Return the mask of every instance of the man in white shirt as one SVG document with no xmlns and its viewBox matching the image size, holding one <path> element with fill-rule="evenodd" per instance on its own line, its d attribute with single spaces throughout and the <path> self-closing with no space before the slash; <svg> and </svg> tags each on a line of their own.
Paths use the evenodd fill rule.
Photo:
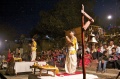
<svg viewBox="0 0 120 79">
<path fill-rule="evenodd" d="M 116 54 L 119 55 L 120 55 L 120 46 L 116 45 L 114 46 L 116 49 Z"/>
<path fill-rule="evenodd" d="M 112 48 L 114 47 L 114 43 L 113 40 L 111 40 L 107 49 L 108 50 L 108 54 L 111 55 L 112 53 Z"/>
</svg>

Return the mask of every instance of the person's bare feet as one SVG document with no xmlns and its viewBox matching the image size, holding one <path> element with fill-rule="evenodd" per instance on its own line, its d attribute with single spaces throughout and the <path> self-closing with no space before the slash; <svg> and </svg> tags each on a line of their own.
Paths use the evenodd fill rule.
<svg viewBox="0 0 120 79">
<path fill-rule="evenodd" d="M 105 73 L 105 70 L 104 70 L 100 73 Z"/>
</svg>

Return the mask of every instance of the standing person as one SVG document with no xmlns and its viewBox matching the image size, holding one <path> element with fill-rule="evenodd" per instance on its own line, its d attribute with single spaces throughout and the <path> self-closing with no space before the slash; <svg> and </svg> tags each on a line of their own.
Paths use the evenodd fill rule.
<svg viewBox="0 0 120 79">
<path fill-rule="evenodd" d="M 20 53 L 20 52 L 19 48 L 16 48 L 16 54 Z"/>
<path fill-rule="evenodd" d="M 70 38 L 67 36 L 66 35 L 66 39 L 68 43 L 68 52 L 66 56 L 65 67 L 65 69 L 66 73 L 73 74 L 75 73 L 77 65 L 77 57 L 76 52 L 78 48 L 77 43 L 77 39 L 74 35 L 74 33 L 72 30 L 70 33 Z"/>
<path fill-rule="evenodd" d="M 9 48 L 7 59 L 8 65 L 6 66 L 8 66 L 6 70 L 6 74 L 10 75 L 14 75 L 15 74 L 14 67 L 15 63 L 14 60 L 14 56 L 13 52 L 9 51 L 11 50 Z"/>
<path fill-rule="evenodd" d="M 31 51 L 32 52 L 31 57 L 31 61 L 35 61 L 36 57 L 36 54 L 37 44 L 34 38 L 32 38 Z"/>
<path fill-rule="evenodd" d="M 10 48 L 8 51 L 7 58 L 7 62 L 11 61 L 12 57 L 13 57 L 11 53 Z"/>
</svg>

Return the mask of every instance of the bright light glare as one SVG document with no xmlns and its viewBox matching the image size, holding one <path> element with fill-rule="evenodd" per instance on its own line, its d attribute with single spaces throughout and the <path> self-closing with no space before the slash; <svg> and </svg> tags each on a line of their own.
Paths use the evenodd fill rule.
<svg viewBox="0 0 120 79">
<path fill-rule="evenodd" d="M 7 40 L 4 41 L 7 42 Z"/>
<path fill-rule="evenodd" d="M 109 19 L 112 19 L 112 16 L 110 15 L 109 14 L 107 18 Z"/>
</svg>

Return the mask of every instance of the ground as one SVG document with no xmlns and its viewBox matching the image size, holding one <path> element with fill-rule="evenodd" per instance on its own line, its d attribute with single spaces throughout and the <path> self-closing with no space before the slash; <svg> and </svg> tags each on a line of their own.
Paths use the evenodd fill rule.
<svg viewBox="0 0 120 79">
<path fill-rule="evenodd" d="M 118 69 L 107 69 L 105 73 L 96 73 L 95 68 L 89 68 L 91 67 L 87 68 L 86 69 L 86 73 L 94 74 L 98 76 L 99 78 L 100 79 L 116 79 L 116 77 L 119 71 Z M 13 76 L 8 76 L 4 75 L 8 78 L 6 79 L 28 79 L 28 74 L 31 74 L 29 73 L 23 73 Z M 64 71 L 64 68 L 60 68 L 61 71 Z M 83 71 L 81 70 L 83 69 L 79 68 L 76 70 Z M 120 77 L 118 78 L 119 79 L 120 79 Z"/>
<path fill-rule="evenodd" d="M 13 76 L 7 76 L 6 75 L 7 79 L 28 79 L 28 75 L 26 73 L 25 75 L 21 75 Z"/>
</svg>

